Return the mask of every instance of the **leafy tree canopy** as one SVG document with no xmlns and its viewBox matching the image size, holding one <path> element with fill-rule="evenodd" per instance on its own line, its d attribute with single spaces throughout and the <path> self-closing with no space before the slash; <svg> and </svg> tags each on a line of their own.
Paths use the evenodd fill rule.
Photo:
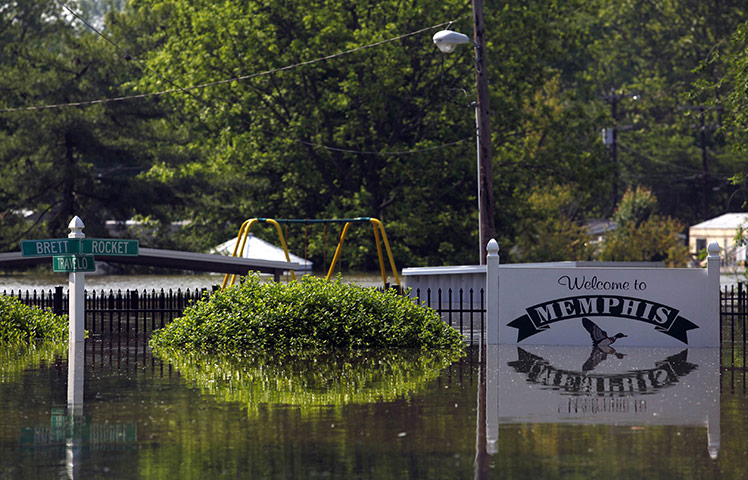
<svg viewBox="0 0 748 480">
<path fill-rule="evenodd" d="M 238 2 L 135 0 L 102 16 L 104 1 L 81 1 L 79 18 L 56 1 L 9 2 L 0 11 L 0 249 L 16 249 L 19 238 L 63 234 L 71 215 L 80 215 L 95 235 L 107 219 L 139 218 L 148 228 L 147 244 L 204 250 L 236 234 L 240 223 L 250 217 L 303 218 L 378 217 L 384 221 L 398 262 L 413 265 L 475 262 L 477 234 L 473 51 L 467 46 L 446 57 L 431 43 L 431 35 L 452 18 L 451 29 L 471 33 L 470 4 L 452 1 L 342 3 L 329 0 Z M 739 205 L 746 160 L 730 146 L 744 144 L 746 7 L 736 0 L 707 4 L 694 0 L 660 1 L 526 1 L 485 5 L 492 128 L 496 231 L 511 260 L 587 259 L 584 225 L 591 218 L 612 218 L 620 204 L 619 192 L 647 187 L 658 200 L 661 216 L 679 219 L 681 228 Z M 343 259 L 360 268 L 373 268 L 376 257 L 369 232 L 351 231 Z M 291 232 L 290 248 L 304 251 L 320 266 L 334 232 Z M 28 106 L 64 104 L 145 94 L 144 98 L 29 110 Z M 600 140 L 600 128 L 615 129 L 616 145 L 606 147 Z M 168 233 L 170 221 L 190 221 L 178 234 Z M 89 17 L 96 33 L 79 20 Z M 35 212 L 30 223 L 23 212 Z"/>
</svg>

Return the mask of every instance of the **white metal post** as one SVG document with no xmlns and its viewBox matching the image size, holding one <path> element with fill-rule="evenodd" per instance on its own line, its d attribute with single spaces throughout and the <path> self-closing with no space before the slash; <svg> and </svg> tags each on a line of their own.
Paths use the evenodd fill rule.
<svg viewBox="0 0 748 480">
<path fill-rule="evenodd" d="M 488 243 L 487 247 L 486 268 L 486 341 L 487 345 L 497 345 L 499 342 L 499 262 L 499 246 L 495 239 L 491 239 Z"/>
<path fill-rule="evenodd" d="M 85 307 L 84 303 L 85 277 L 85 273 L 81 272 L 69 273 L 69 343 L 84 342 L 84 325 Z M 67 237 L 81 239 L 86 236 L 82 231 L 85 226 L 82 220 L 76 215 L 70 222 L 68 227 L 71 231 Z"/>
<path fill-rule="evenodd" d="M 487 454 L 494 455 L 498 453 L 499 419 L 499 347 L 498 345 L 486 346 L 486 430 Z"/>
<path fill-rule="evenodd" d="M 709 343 L 716 347 L 720 346 L 720 273 L 720 248 L 717 242 L 711 242 L 707 248 L 708 253 L 707 262 L 707 290 L 706 299 L 709 318 L 704 320 L 717 323 L 717 328 L 712 329 L 715 337 L 711 339 Z"/>
<path fill-rule="evenodd" d="M 69 342 L 68 369 L 68 391 L 67 396 L 68 410 L 69 414 L 76 415 L 82 414 L 84 383 L 84 342 Z"/>
</svg>

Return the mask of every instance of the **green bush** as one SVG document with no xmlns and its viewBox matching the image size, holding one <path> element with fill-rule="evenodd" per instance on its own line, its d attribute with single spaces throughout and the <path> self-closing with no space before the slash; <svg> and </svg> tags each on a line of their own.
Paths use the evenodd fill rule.
<svg viewBox="0 0 748 480">
<path fill-rule="evenodd" d="M 68 321 L 67 316 L 59 316 L 49 311 L 24 305 L 17 298 L 6 296 L 0 296 L 0 345 L 22 345 L 29 344 L 39 341 L 62 341 L 66 339 L 68 334 Z"/>
<path fill-rule="evenodd" d="M 155 347 L 168 347 L 211 352 L 291 352 L 381 348 L 425 348 L 463 351 L 463 342 L 461 335 L 443 322 L 435 311 L 415 303 L 391 290 L 383 292 L 368 288 L 307 276 L 300 281 L 287 284 L 260 281 L 258 275 L 248 275 L 241 284 L 217 292 L 186 309 L 184 315 L 154 334 L 150 344 Z"/>
</svg>

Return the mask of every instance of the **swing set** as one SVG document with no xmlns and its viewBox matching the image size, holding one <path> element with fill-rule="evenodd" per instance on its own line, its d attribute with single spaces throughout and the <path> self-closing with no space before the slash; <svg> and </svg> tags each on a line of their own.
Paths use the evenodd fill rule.
<svg viewBox="0 0 748 480">
<path fill-rule="evenodd" d="M 388 257 L 391 269 L 397 285 L 401 285 L 382 221 L 375 218 L 367 217 L 358 217 L 356 218 L 330 219 L 288 219 L 254 218 L 246 220 L 240 227 L 232 256 L 240 256 L 244 250 L 250 230 L 256 223 L 264 223 L 273 225 L 277 231 L 286 259 L 290 263 L 290 256 L 286 241 L 288 234 L 288 226 L 292 224 L 303 224 L 305 228 L 305 244 L 304 259 L 307 260 L 308 230 L 309 225 L 318 224 L 324 224 L 323 237 L 324 244 L 328 224 L 343 224 L 335 252 L 326 277 L 328 281 L 332 276 L 336 265 L 340 259 L 343 243 L 352 223 L 370 223 L 373 228 L 383 286 L 387 288 L 387 277 L 381 244 L 384 244 Z M 235 284 L 236 274 L 225 274 L 221 288 Z M 292 269 L 290 273 L 292 279 L 296 280 L 295 273 Z M 285 237 L 281 225 L 286 225 L 286 232 Z"/>
</svg>

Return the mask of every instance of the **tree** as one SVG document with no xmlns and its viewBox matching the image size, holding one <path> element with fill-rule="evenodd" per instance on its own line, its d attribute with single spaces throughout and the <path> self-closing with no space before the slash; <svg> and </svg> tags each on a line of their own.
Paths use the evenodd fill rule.
<svg viewBox="0 0 748 480">
<path fill-rule="evenodd" d="M 34 232 L 61 235 L 72 211 L 92 225 L 103 225 L 103 219 L 136 217 L 164 233 L 171 221 L 191 221 L 178 235 L 148 241 L 203 250 L 235 235 L 241 222 L 250 217 L 330 218 L 372 216 L 384 220 L 397 259 L 414 265 L 474 262 L 477 245 L 473 54 L 468 47 L 445 57 L 430 40 L 446 19 L 456 19 L 451 28 L 470 33 L 470 7 L 463 2 L 340 2 L 329 0 L 238 2 L 135 0 L 122 11 L 110 11 L 103 24 L 106 41 L 48 0 L 12 3 L 0 10 L 0 199 L 3 209 L 0 237 L 8 249 L 28 228 L 17 213 L 24 209 L 47 213 Z M 660 199 L 660 213 L 688 223 L 721 210 L 737 190 L 725 180 L 744 170 L 746 161 L 725 146 L 736 137 L 708 130 L 719 121 L 719 109 L 701 110 L 740 82 L 739 34 L 734 42 L 723 42 L 746 10 L 734 0 L 709 6 L 695 0 L 610 2 L 606 0 L 558 2 L 527 0 L 486 6 L 491 107 L 496 231 L 508 261 L 587 254 L 568 249 L 586 219 L 609 217 L 617 206 L 616 189 L 647 187 Z M 371 231 L 356 229 L 350 232 L 344 259 L 361 269 L 374 267 Z M 324 255 L 324 234 L 319 230 L 289 232 L 319 266 Z M 54 109 L 10 111 L 14 108 L 137 94 L 146 98 Z M 617 162 L 606 151 L 598 131 L 617 123 Z M 735 58 L 733 73 L 710 89 L 726 70 L 725 58 Z M 87 0 L 81 5 L 98 16 L 103 2 Z M 699 74 L 707 87 L 685 96 Z M 621 98 L 615 116 L 605 98 Z M 540 231 L 556 232 L 539 245 Z M 547 206 L 559 200 L 558 211 Z"/>
<path fill-rule="evenodd" d="M 558 186 L 550 189 L 536 190 L 530 197 L 531 209 L 532 213 L 523 224 L 526 229 L 521 234 L 519 242 L 519 252 L 515 254 L 515 258 L 524 262 L 550 262 L 554 261 L 591 260 L 594 252 L 589 243 L 591 239 L 586 228 L 579 217 L 580 204 L 574 196 L 572 189 Z"/>
<path fill-rule="evenodd" d="M 140 179 L 138 175 L 160 156 L 175 157 L 163 144 L 174 145 L 174 130 L 162 120 L 163 111 L 157 101 L 117 102 L 55 108 L 40 108 L 46 105 L 64 104 L 119 96 L 126 92 L 126 84 L 138 71 L 125 53 L 112 47 L 111 43 L 78 25 L 56 1 L 14 2 L 0 11 L 0 155 L 0 182 L 2 194 L 3 223 L 0 227 L 0 243 L 3 249 L 16 248 L 21 236 L 66 235 L 68 222 L 76 214 L 85 220 L 88 234 L 101 234 L 106 220 L 130 218 L 135 212 L 149 213 L 161 202 L 169 202 L 169 196 L 159 186 Z M 24 210 L 36 213 L 37 222 L 29 225 L 20 220 Z"/>
<path fill-rule="evenodd" d="M 611 104 L 597 100 L 608 118 L 600 127 L 618 126 L 618 165 L 621 192 L 628 187 L 644 186 L 650 188 L 659 200 L 661 213 L 692 223 L 722 212 L 732 190 L 726 180 L 737 170 L 744 168 L 746 162 L 728 151 L 724 137 L 714 132 L 720 121 L 718 110 L 701 111 L 698 106 L 708 105 L 709 98 L 691 93 L 692 84 L 700 75 L 713 81 L 722 76 L 718 59 L 724 50 L 724 43 L 734 28 L 745 19 L 745 2 L 733 1 L 708 3 L 691 0 L 664 2 L 636 0 L 629 2 L 598 2 L 598 16 L 590 23 L 595 41 L 589 42 L 590 64 L 582 72 L 580 87 L 591 81 L 599 98 L 615 94 L 638 94 L 638 99 L 624 98 L 618 103 L 617 120 L 611 119 Z"/>
<path fill-rule="evenodd" d="M 394 241 L 397 256 L 415 264 L 474 261 L 476 236 L 474 122 L 471 104 L 474 98 L 472 54 L 467 49 L 445 58 L 430 42 L 435 30 L 391 41 L 387 40 L 453 18 L 459 19 L 454 28 L 469 31 L 468 8 L 461 2 L 358 2 L 351 5 L 319 0 L 234 4 L 177 1 L 143 0 L 134 4 L 138 10 L 163 19 L 147 61 L 150 69 L 141 87 L 148 90 L 165 89 L 164 77 L 181 86 L 206 85 L 170 96 L 174 106 L 192 118 L 193 147 L 212 160 L 178 168 L 163 164 L 152 170 L 152 175 L 187 185 L 202 177 L 218 188 L 183 193 L 202 212 L 198 225 L 227 225 L 211 231 L 232 235 L 244 219 L 256 216 L 303 218 L 373 216 L 383 219 Z M 492 20 L 488 33 L 495 154 L 497 222 L 502 240 L 514 242 L 526 195 L 524 186 L 562 183 L 573 178 L 588 192 L 594 190 L 597 160 L 584 152 L 592 142 L 588 126 L 578 119 L 579 103 L 567 104 L 568 92 L 558 90 L 558 71 L 552 65 L 561 49 L 584 38 L 570 21 L 547 22 L 548 18 L 562 19 L 584 3 L 563 6 L 536 1 L 527 5 L 487 6 L 486 16 Z M 308 64 L 314 58 L 384 41 L 375 47 Z M 313 254 L 320 255 L 319 234 L 310 246 Z M 564 123 L 573 125 L 574 134 L 557 130 Z"/>
<path fill-rule="evenodd" d="M 681 267 L 686 265 L 688 258 L 688 250 L 683 241 L 678 238 L 678 234 L 684 229 L 683 225 L 678 221 L 669 217 L 664 217 L 656 214 L 657 200 L 653 193 L 648 189 L 640 187 L 628 190 L 624 195 L 614 217 L 618 227 L 606 237 L 599 259 L 603 261 L 634 261 L 663 262 L 668 266 Z"/>
</svg>

